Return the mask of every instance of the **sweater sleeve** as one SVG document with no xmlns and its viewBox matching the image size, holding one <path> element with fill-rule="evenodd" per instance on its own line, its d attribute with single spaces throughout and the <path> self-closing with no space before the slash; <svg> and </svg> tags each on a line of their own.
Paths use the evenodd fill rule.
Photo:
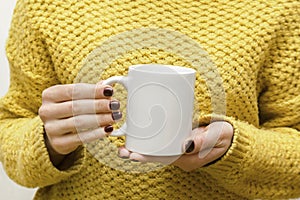
<svg viewBox="0 0 300 200">
<path fill-rule="evenodd" d="M 207 167 L 200 169 L 209 173 L 225 188 L 237 194 L 247 198 L 254 199 L 269 197 L 268 199 L 278 199 L 295 198 L 300 196 L 300 87 L 300 9 L 299 2 L 295 2 L 284 14 L 278 32 L 270 49 L 270 53 L 261 74 L 261 83 L 262 91 L 258 100 L 260 113 L 260 126 L 256 127 L 246 122 L 227 117 L 227 120 L 234 126 L 234 137 L 232 145 L 223 158 L 219 161 Z M 210 117 L 206 117 L 206 121 L 211 120 Z"/>
<path fill-rule="evenodd" d="M 10 87 L 8 92 L 4 97 L 0 99 L 0 159 L 9 177 L 17 183 L 24 186 L 31 187 L 41 187 L 59 182 L 78 172 L 80 169 L 84 160 L 85 151 L 81 148 L 76 152 L 75 157 L 72 157 L 74 164 L 69 168 L 65 170 L 59 170 L 52 165 L 44 141 L 44 137 L 43 123 L 37 114 L 41 103 L 41 94 L 44 89 L 59 82 L 55 74 L 49 53 L 43 40 L 38 31 L 32 28 L 32 24 L 27 18 L 29 11 L 23 1 L 18 1 L 14 11 L 14 15 L 12 21 L 9 36 L 6 47 L 7 55 L 10 65 Z"/>
</svg>

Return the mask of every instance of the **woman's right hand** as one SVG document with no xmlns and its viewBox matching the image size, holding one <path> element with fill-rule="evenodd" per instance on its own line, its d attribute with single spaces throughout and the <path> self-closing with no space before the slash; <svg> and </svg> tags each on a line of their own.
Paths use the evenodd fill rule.
<svg viewBox="0 0 300 200">
<path fill-rule="evenodd" d="M 120 103 L 116 100 L 112 100 L 113 90 L 111 86 L 107 85 L 102 85 L 101 82 L 97 84 L 86 84 L 82 83 L 76 84 L 58 85 L 45 89 L 42 94 L 42 104 L 39 110 L 39 115 L 44 124 L 45 132 L 45 142 L 52 162 L 55 165 L 59 164 L 62 160 L 64 156 L 74 151 L 81 145 L 104 137 L 110 134 L 113 129 L 112 124 L 121 118 L 123 114 L 119 111 Z"/>
</svg>

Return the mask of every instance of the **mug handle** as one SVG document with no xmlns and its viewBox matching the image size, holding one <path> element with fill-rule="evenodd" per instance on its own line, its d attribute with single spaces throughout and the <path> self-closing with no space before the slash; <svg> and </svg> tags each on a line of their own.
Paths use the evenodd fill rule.
<svg viewBox="0 0 300 200">
<path fill-rule="evenodd" d="M 127 80 L 128 78 L 124 76 L 114 76 L 109 78 L 105 80 L 104 80 L 102 84 L 105 85 L 110 85 L 115 83 L 119 83 L 123 85 L 126 89 L 127 91 L 128 83 L 127 85 L 128 80 Z M 125 131 L 127 126 L 125 122 L 119 129 L 113 131 L 110 135 L 111 136 L 117 136 L 115 137 L 124 136 L 126 134 Z"/>
</svg>

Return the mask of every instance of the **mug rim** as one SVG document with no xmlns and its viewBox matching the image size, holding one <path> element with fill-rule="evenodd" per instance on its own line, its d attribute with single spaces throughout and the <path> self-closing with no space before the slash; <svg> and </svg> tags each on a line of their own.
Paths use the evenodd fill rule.
<svg viewBox="0 0 300 200">
<path fill-rule="evenodd" d="M 129 69 L 130 71 L 134 71 L 147 73 L 160 74 L 168 74 L 172 75 L 173 73 L 174 75 L 193 74 L 197 72 L 194 69 L 181 66 L 172 65 L 160 64 L 154 63 L 152 64 L 139 64 L 130 66 Z M 163 71 L 155 70 L 152 67 L 149 71 L 150 68 L 146 68 L 150 66 L 153 67 L 159 67 L 160 69 L 164 68 L 168 70 Z"/>
</svg>

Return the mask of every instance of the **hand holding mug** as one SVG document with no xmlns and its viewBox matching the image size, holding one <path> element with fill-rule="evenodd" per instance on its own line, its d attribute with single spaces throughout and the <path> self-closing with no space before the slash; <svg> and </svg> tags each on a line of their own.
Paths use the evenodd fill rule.
<svg viewBox="0 0 300 200">
<path fill-rule="evenodd" d="M 120 105 L 117 100 L 112 100 L 113 90 L 110 85 L 94 84 L 88 84 L 80 83 L 78 84 L 56 85 L 44 90 L 42 94 L 42 104 L 39 110 L 39 115 L 44 124 L 45 132 L 45 140 L 51 159 L 54 164 L 58 164 L 62 160 L 63 156 L 72 152 L 84 143 L 93 141 L 105 137 L 113 131 L 113 127 L 111 126 L 115 121 L 120 119 L 123 116 L 119 110 Z"/>
<path fill-rule="evenodd" d="M 209 164 L 217 160 L 223 156 L 231 146 L 232 140 L 234 133 L 232 125 L 230 123 L 223 121 L 212 122 L 212 123 L 205 127 L 200 127 L 193 130 L 191 137 L 186 140 L 183 147 L 185 150 L 185 154 L 179 157 L 169 156 L 148 156 L 133 152 L 130 151 L 124 147 L 119 148 L 119 157 L 128 158 L 134 161 L 138 161 L 143 163 L 150 162 L 156 162 L 166 164 L 171 164 L 180 168 L 185 171 L 191 171 Z"/>
</svg>

